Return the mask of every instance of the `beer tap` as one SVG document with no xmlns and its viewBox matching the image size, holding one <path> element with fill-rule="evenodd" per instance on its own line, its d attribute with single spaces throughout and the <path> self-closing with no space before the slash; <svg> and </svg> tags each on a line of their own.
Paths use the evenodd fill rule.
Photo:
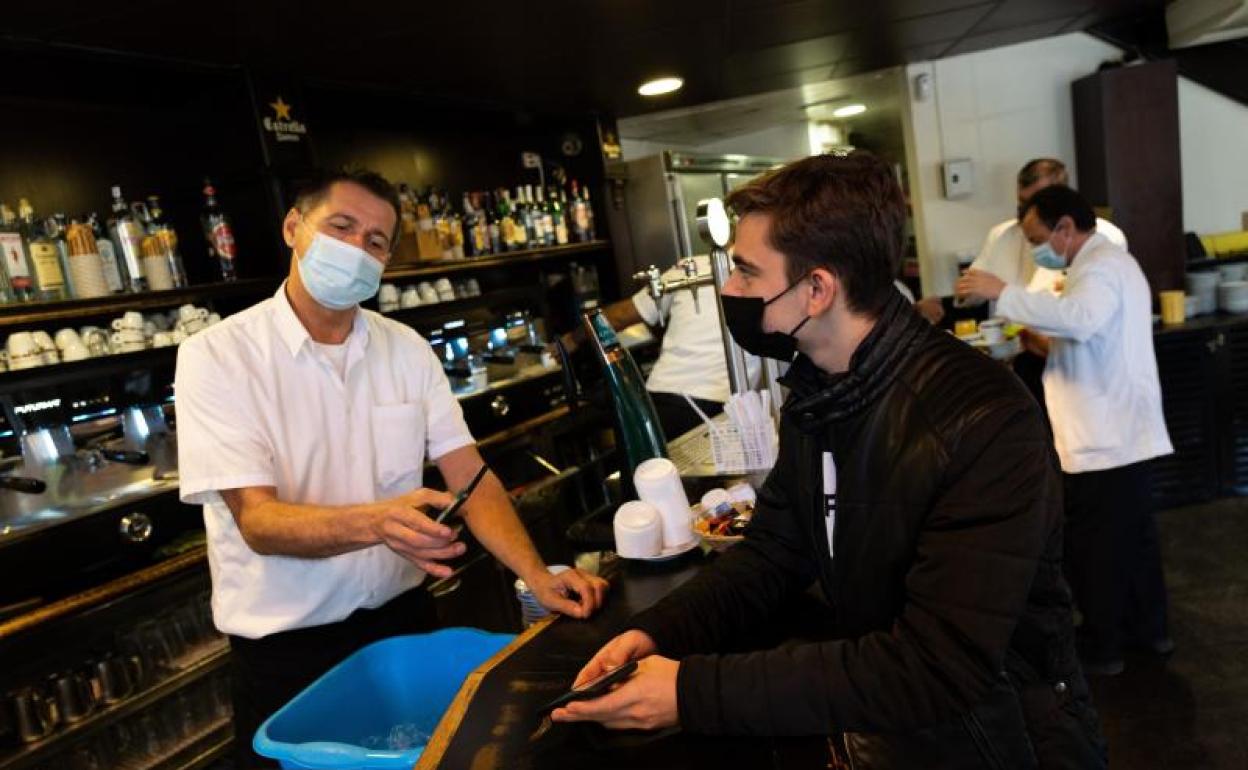
<svg viewBox="0 0 1248 770">
<path fill-rule="evenodd" d="M 646 283 L 647 292 L 657 305 L 665 294 L 687 289 L 691 292 L 696 313 L 700 313 L 699 287 L 714 284 L 713 275 L 698 276 L 696 260 L 692 256 L 679 261 L 678 266 L 684 271 L 684 276 L 663 281 L 661 270 L 652 265 L 645 270 L 634 274 L 634 279 Z M 663 325 L 662 314 L 658 321 Z"/>
</svg>

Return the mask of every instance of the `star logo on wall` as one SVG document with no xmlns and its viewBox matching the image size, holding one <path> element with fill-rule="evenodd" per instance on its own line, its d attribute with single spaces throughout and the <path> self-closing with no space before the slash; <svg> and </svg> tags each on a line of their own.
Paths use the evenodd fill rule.
<svg viewBox="0 0 1248 770">
<path fill-rule="evenodd" d="M 291 120 L 291 115 L 292 105 L 285 103 L 280 94 L 274 102 L 268 104 L 273 108 L 278 120 Z"/>
</svg>

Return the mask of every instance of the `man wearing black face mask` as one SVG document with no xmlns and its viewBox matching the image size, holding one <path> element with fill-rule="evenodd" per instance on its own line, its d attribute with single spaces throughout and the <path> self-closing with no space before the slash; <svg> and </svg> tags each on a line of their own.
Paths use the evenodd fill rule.
<svg viewBox="0 0 1248 770">
<path fill-rule="evenodd" d="M 905 205 L 889 166 L 866 153 L 803 159 L 737 189 L 727 201 L 740 217 L 734 248 L 735 271 L 724 288 L 724 315 L 736 340 L 751 352 L 792 360 L 780 432 L 780 457 L 758 496 L 758 508 L 744 540 L 655 607 L 633 618 L 629 629 L 602 648 L 578 676 L 578 683 L 637 658 L 639 672 L 609 695 L 556 710 L 556 721 L 596 720 L 612 728 L 655 728 L 679 724 L 686 732 L 745 735 L 825 735 L 861 769 L 932 767 L 974 768 L 1105 767 L 1104 746 L 1074 648 L 1070 596 L 1060 570 L 1062 521 L 1059 472 L 1042 414 L 1020 384 L 1003 367 L 926 323 L 891 285 L 901 252 Z M 814 584 L 827 599 L 827 622 L 836 632 L 819 639 L 746 654 L 723 654 L 751 629 L 772 624 L 779 607 Z"/>
</svg>

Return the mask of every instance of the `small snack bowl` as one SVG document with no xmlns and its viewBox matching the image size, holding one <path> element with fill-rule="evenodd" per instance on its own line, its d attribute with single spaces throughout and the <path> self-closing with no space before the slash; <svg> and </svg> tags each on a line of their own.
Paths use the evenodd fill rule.
<svg viewBox="0 0 1248 770">
<path fill-rule="evenodd" d="M 700 503 L 691 506 L 694 530 L 708 546 L 717 551 L 723 551 L 744 539 L 744 531 L 753 514 L 753 505 L 747 502 L 735 502 L 731 503 L 721 503 L 711 512 Z"/>
</svg>

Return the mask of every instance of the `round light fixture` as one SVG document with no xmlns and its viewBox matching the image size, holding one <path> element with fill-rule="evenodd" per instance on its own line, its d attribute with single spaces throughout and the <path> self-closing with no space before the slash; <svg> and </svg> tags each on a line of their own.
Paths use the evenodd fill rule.
<svg viewBox="0 0 1248 770">
<path fill-rule="evenodd" d="M 864 113 L 867 109 L 865 105 L 861 104 L 850 104 L 835 109 L 832 114 L 836 118 L 845 118 L 855 116 Z"/>
<path fill-rule="evenodd" d="M 661 77 L 643 83 L 638 89 L 639 95 L 650 97 L 662 95 L 674 92 L 680 89 L 683 85 L 683 79 L 676 77 Z"/>
</svg>

